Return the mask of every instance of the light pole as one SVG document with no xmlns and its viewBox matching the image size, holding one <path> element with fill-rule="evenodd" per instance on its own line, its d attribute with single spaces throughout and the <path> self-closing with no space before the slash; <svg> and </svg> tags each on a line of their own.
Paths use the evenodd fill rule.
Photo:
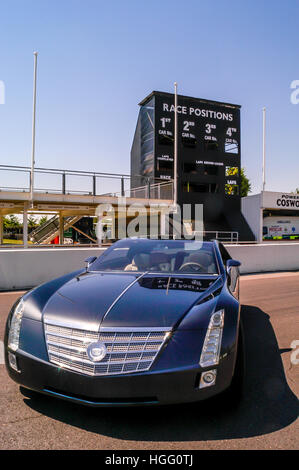
<svg viewBox="0 0 299 470">
<path fill-rule="evenodd" d="M 176 211 L 177 201 L 177 171 L 178 149 L 178 125 L 177 104 L 177 82 L 175 82 L 174 85 L 174 184 L 173 201 L 174 207 Z"/>
<path fill-rule="evenodd" d="M 30 202 L 31 208 L 33 208 L 34 188 L 34 176 L 35 154 L 35 140 L 36 118 L 36 93 L 37 71 L 37 59 L 38 53 L 34 51 L 34 70 L 33 91 L 33 106 L 32 127 L 32 151 L 31 168 L 30 189 Z"/>
<path fill-rule="evenodd" d="M 266 149 L 266 109 L 267 108 L 263 107 L 263 161 L 262 174 L 263 182 L 262 187 L 262 191 L 265 191 L 266 180 L 265 173 L 265 167 Z"/>
</svg>

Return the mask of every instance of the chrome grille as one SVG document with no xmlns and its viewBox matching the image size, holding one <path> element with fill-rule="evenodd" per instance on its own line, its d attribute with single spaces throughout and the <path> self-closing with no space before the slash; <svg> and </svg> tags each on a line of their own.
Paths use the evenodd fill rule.
<svg viewBox="0 0 299 470">
<path fill-rule="evenodd" d="M 157 355 L 170 333 L 170 328 L 149 328 L 139 329 L 133 328 L 129 330 L 128 328 L 102 329 L 98 332 L 89 331 L 51 323 L 47 320 L 44 324 L 45 328 L 45 334 L 49 358 L 50 362 L 77 372 L 89 375 L 108 375 L 139 372 L 148 370 L 152 365 Z M 99 341 L 105 344 L 107 352 L 105 357 L 100 362 L 94 362 L 90 360 L 86 350 L 91 343 Z"/>
</svg>

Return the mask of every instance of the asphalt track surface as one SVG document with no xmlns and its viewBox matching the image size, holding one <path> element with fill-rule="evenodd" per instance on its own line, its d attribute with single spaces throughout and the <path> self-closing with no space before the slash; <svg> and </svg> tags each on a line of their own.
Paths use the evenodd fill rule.
<svg viewBox="0 0 299 470">
<path fill-rule="evenodd" d="M 299 449 L 298 407 L 299 379 L 299 365 L 291 363 L 292 342 L 299 339 L 299 273 L 278 273 L 241 277 L 242 318 L 244 323 L 247 364 L 245 382 L 245 394 L 239 406 L 228 407 L 222 400 L 211 400 L 191 405 L 151 408 L 137 408 L 99 409 L 87 408 L 41 395 L 24 396 L 16 384 L 9 379 L 4 364 L 0 364 L 0 449 L 50 449 L 155 450 L 236 449 Z M 20 292 L 0 293 L 0 336 L 3 340 L 5 320 L 11 306 Z"/>
</svg>

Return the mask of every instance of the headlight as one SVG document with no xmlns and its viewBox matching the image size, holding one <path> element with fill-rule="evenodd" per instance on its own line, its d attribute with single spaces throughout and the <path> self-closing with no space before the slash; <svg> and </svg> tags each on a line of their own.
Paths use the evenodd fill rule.
<svg viewBox="0 0 299 470">
<path fill-rule="evenodd" d="M 24 303 L 22 299 L 20 301 L 15 308 L 13 315 L 12 315 L 8 341 L 8 346 L 10 350 L 15 351 L 18 349 L 19 345 L 19 340 L 21 324 L 22 319 L 24 310 Z"/>
<path fill-rule="evenodd" d="M 224 309 L 214 313 L 211 317 L 205 339 L 200 359 L 200 366 L 205 367 L 217 365 L 219 362 L 219 360 L 223 328 L 224 324 Z"/>
</svg>

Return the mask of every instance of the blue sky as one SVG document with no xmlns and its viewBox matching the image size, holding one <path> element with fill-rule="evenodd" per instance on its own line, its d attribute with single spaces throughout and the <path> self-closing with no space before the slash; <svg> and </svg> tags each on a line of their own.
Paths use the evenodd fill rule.
<svg viewBox="0 0 299 470">
<path fill-rule="evenodd" d="M 299 52 L 298 45 L 299 2 L 295 0 L 278 1 L 262 0 L 241 1 L 230 0 L 198 1 L 154 0 L 150 1 L 118 0 L 109 2 L 100 0 L 3 0 L 1 4 L 0 27 L 0 78 L 6 86 L 6 103 L 0 106 L 0 164 L 29 165 L 31 152 L 31 130 L 33 51 L 39 51 L 38 74 L 37 130 L 36 166 L 123 173 L 129 173 L 131 145 L 136 123 L 139 101 L 153 90 L 172 92 L 174 80 L 178 81 L 180 93 L 187 95 L 242 104 L 242 161 L 256 193 L 261 187 L 262 129 L 262 107 L 267 106 L 267 190 L 290 191 L 299 186 L 299 106 L 290 103 L 290 83 L 299 77 Z"/>
</svg>

